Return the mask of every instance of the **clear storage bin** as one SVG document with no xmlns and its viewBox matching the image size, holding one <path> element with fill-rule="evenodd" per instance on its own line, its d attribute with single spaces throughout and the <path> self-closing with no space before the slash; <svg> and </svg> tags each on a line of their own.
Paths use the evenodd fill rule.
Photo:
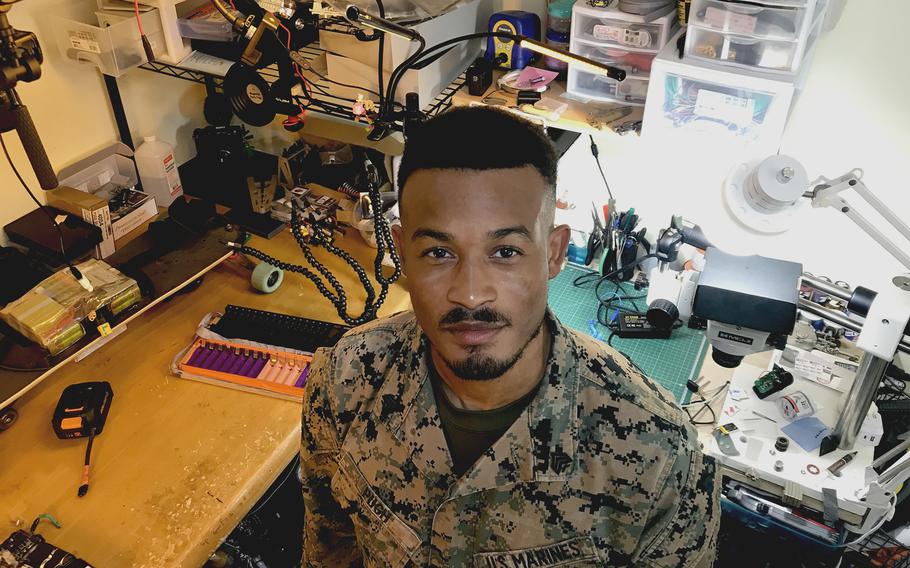
<svg viewBox="0 0 910 568">
<path fill-rule="evenodd" d="M 646 22 L 639 16 L 623 13 L 614 8 L 594 8 L 577 2 L 573 8 L 572 31 L 572 38 L 584 43 L 597 44 L 607 44 L 635 49 L 658 51 L 666 42 L 672 31 L 673 18 L 672 5 L 667 14 L 652 22 Z"/>
<path fill-rule="evenodd" d="M 689 22 L 685 51 L 688 57 L 724 64 L 773 72 L 794 73 L 798 71 L 807 53 L 811 51 L 821 31 L 828 0 L 809 1 L 802 7 L 795 8 L 749 4 L 711 0 L 695 0 Z"/>
<path fill-rule="evenodd" d="M 64 58 L 74 61 L 98 66 L 102 73 L 118 77 L 128 70 L 148 61 L 141 42 L 137 22 L 133 14 L 127 15 L 121 13 L 99 12 L 98 16 L 100 24 L 96 25 L 60 17 L 51 17 L 54 34 L 59 51 Z M 164 44 L 160 19 L 156 9 L 140 14 L 142 26 L 155 55 L 164 55 L 166 51 Z"/>
<path fill-rule="evenodd" d="M 777 152 L 792 102 L 796 94 L 796 76 L 764 73 L 756 71 L 746 72 L 726 66 L 690 59 L 679 59 L 674 45 L 669 45 L 654 59 L 650 77 L 650 85 L 644 114 L 642 137 L 685 146 L 700 144 L 739 148 L 743 156 L 766 156 Z"/>
<path fill-rule="evenodd" d="M 700 27 L 722 32 L 749 36 L 760 39 L 785 40 L 798 40 L 805 33 L 804 24 L 808 25 L 807 19 L 811 16 L 809 7 L 797 8 L 751 4 L 716 0 L 695 0 L 690 16 L 689 22 Z"/>
<path fill-rule="evenodd" d="M 644 105 L 648 90 L 648 80 L 629 76 L 623 81 L 619 82 L 602 75 L 576 70 L 570 67 L 567 91 L 576 98 L 600 101 L 621 102 L 637 106 Z"/>
<path fill-rule="evenodd" d="M 576 51 L 580 55 L 605 64 L 621 68 L 626 71 L 627 77 L 648 78 L 656 53 L 651 53 L 625 50 L 621 48 L 580 44 Z"/>
</svg>

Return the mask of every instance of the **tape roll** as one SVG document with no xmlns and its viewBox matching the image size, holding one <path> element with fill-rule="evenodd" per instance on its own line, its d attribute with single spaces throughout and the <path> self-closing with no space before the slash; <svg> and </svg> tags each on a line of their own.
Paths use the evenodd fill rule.
<svg viewBox="0 0 910 568">
<path fill-rule="evenodd" d="M 225 76 L 222 87 L 229 101 L 233 113 L 244 122 L 253 126 L 264 126 L 270 123 L 275 117 L 274 99 L 269 85 L 259 73 L 239 63 L 235 63 L 229 70 Z"/>
<path fill-rule="evenodd" d="M 254 288 L 265 293 L 271 293 L 278 289 L 283 281 L 284 271 L 264 262 L 260 262 L 253 271 L 251 277 L 251 283 Z"/>
</svg>

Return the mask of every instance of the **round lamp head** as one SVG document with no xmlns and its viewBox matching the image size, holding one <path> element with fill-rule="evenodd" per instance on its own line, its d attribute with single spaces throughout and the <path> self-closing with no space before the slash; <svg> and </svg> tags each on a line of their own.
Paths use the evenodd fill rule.
<svg viewBox="0 0 910 568">
<path fill-rule="evenodd" d="M 791 228 L 805 202 L 802 198 L 804 192 L 808 190 L 809 182 L 806 172 L 802 165 L 793 158 L 785 155 L 775 155 L 762 160 L 738 165 L 730 174 L 724 184 L 724 194 L 727 207 L 737 220 L 749 228 L 764 233 L 781 233 Z"/>
</svg>

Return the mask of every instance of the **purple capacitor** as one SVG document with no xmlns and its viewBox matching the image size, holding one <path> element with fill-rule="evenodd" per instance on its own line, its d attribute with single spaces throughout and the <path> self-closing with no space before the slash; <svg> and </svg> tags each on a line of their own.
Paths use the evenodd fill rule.
<svg viewBox="0 0 910 568">
<path fill-rule="evenodd" d="M 205 354 L 206 349 L 204 345 L 196 348 L 191 357 L 187 360 L 186 364 L 194 367 L 197 363 Z"/>
<path fill-rule="evenodd" d="M 269 360 L 269 357 L 265 354 L 260 354 L 259 358 L 256 362 L 250 369 L 245 376 L 253 378 L 258 376 L 262 369 Z"/>
<path fill-rule="evenodd" d="M 247 352 L 244 358 L 244 361 L 240 368 L 234 373 L 240 376 L 249 376 L 248 374 L 253 365 L 258 361 L 258 357 L 254 356 L 254 352 Z"/>
<path fill-rule="evenodd" d="M 233 361 L 229 366 L 225 367 L 225 372 L 232 374 L 237 374 L 237 371 L 241 368 L 244 363 L 246 359 L 241 350 L 237 350 Z"/>
<path fill-rule="evenodd" d="M 216 349 L 207 347 L 206 352 L 197 362 L 196 367 L 208 369 L 211 363 L 217 358 L 220 353 L 220 351 Z"/>
<path fill-rule="evenodd" d="M 303 387 L 306 381 L 309 370 L 309 365 L 307 365 L 302 372 L 294 384 L 294 386 L 299 388 Z"/>
<path fill-rule="evenodd" d="M 211 361 L 207 367 L 210 370 L 218 370 L 229 360 L 233 353 L 229 350 L 221 350 L 218 355 L 215 359 Z"/>
</svg>

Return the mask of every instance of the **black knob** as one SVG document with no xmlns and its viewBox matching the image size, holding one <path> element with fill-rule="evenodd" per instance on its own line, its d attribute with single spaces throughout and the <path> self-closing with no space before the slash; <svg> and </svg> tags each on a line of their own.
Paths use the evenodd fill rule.
<svg viewBox="0 0 910 568">
<path fill-rule="evenodd" d="M 679 317 L 679 312 L 677 306 L 671 301 L 664 299 L 658 299 L 651 303 L 647 312 L 647 319 L 650 324 L 656 328 L 663 330 L 670 329 L 675 324 Z"/>
</svg>

